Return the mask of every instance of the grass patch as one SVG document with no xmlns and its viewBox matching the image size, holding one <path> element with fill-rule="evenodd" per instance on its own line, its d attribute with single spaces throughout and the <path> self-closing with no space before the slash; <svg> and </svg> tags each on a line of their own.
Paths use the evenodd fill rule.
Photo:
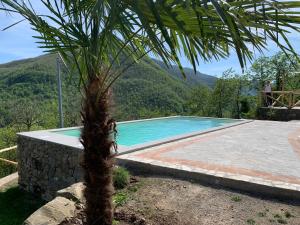
<svg viewBox="0 0 300 225">
<path fill-rule="evenodd" d="M 125 204 L 128 200 L 129 198 L 128 194 L 124 192 L 120 192 L 116 193 L 113 197 L 113 201 L 116 206 L 121 206 Z"/>
<path fill-rule="evenodd" d="M 17 167 L 16 165 L 10 164 L 6 162 L 0 161 L 0 178 L 4 177 L 13 173 L 17 171 Z"/>
<path fill-rule="evenodd" d="M 15 162 L 17 161 L 16 150 L 17 149 L 12 149 L 14 150 L 10 150 L 5 152 L 0 153 L 0 158 L 3 158 L 11 161 L 15 161 Z"/>
<path fill-rule="evenodd" d="M 119 221 L 115 220 L 114 219 L 112 225 L 118 225 L 119 223 Z"/>
<path fill-rule="evenodd" d="M 44 201 L 35 197 L 32 195 L 26 192 L 22 191 L 17 187 L 13 187 L 1 192 L 0 193 L 0 224 L 3 225 L 22 225 L 25 219 L 31 215 L 34 211 L 41 207 L 44 203 Z"/>
<path fill-rule="evenodd" d="M 235 196 L 231 197 L 231 200 L 235 202 L 240 202 L 241 201 L 241 197 L 239 196 Z"/>
<path fill-rule="evenodd" d="M 128 200 L 133 198 L 135 193 L 144 185 L 144 182 L 140 181 L 139 182 L 132 184 L 129 185 L 121 190 L 116 191 L 116 192 L 113 197 L 113 203 L 114 203 L 116 207 L 124 205 Z"/>
<path fill-rule="evenodd" d="M 285 213 L 284 213 L 286 218 L 289 218 L 294 217 L 289 211 L 285 211 Z"/>
<path fill-rule="evenodd" d="M 276 220 L 278 221 L 277 222 L 281 224 L 287 224 L 287 221 L 281 218 Z"/>
<path fill-rule="evenodd" d="M 128 191 L 134 193 L 136 192 L 145 184 L 143 180 L 139 181 L 135 183 L 129 185 L 127 189 Z"/>
<path fill-rule="evenodd" d="M 247 222 L 247 224 L 251 225 L 255 225 L 256 224 L 255 220 L 251 219 L 248 219 Z"/>
<path fill-rule="evenodd" d="M 138 186 L 130 186 L 129 188 L 128 186 L 128 191 L 133 192 L 137 192 L 139 188 Z"/>
<path fill-rule="evenodd" d="M 266 212 L 259 212 L 258 215 L 260 217 L 265 217 L 266 216 Z"/>
<path fill-rule="evenodd" d="M 274 218 L 278 219 L 282 219 L 282 216 L 278 214 L 274 214 L 274 216 L 273 214 Z"/>
<path fill-rule="evenodd" d="M 118 167 L 114 169 L 113 174 L 113 179 L 114 187 L 117 189 L 121 189 L 126 188 L 130 181 L 130 174 L 126 169 L 121 167 Z"/>
</svg>

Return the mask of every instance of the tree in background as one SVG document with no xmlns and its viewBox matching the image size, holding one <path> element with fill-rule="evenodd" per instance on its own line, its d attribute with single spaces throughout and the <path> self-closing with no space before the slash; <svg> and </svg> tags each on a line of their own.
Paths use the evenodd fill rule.
<svg viewBox="0 0 300 225">
<path fill-rule="evenodd" d="M 41 123 L 41 113 L 39 109 L 39 107 L 37 107 L 37 101 L 28 99 L 22 99 L 13 103 L 14 105 L 11 109 L 11 113 L 13 120 L 12 124 L 16 126 L 19 130 L 23 130 L 22 127 L 25 126 L 26 130 L 30 131 L 33 126 L 38 125 Z"/>
<path fill-rule="evenodd" d="M 64 109 L 64 122 L 66 127 L 72 127 L 81 125 L 80 114 L 81 99 L 77 97 L 79 96 L 77 95 L 70 95 L 68 99 L 67 105 L 65 105 Z"/>
<path fill-rule="evenodd" d="M 16 144 L 16 138 L 17 140 L 16 132 L 17 132 L 15 128 L 13 127 L 7 127 L 3 128 L 0 128 L 0 149 L 8 147 L 13 146 Z"/>
<path fill-rule="evenodd" d="M 200 86 L 195 87 L 191 92 L 186 103 L 185 102 L 185 107 L 189 113 L 193 115 L 204 116 L 209 116 L 210 114 L 211 94 L 212 90 L 206 86 L 204 86 L 200 85 Z"/>
<path fill-rule="evenodd" d="M 247 74 L 237 74 L 234 70 L 230 69 L 223 73 L 222 77 L 219 78 L 216 83 L 214 89 L 210 89 L 206 87 L 200 86 L 196 87 L 191 93 L 191 95 L 186 103 L 187 112 L 190 114 L 202 116 L 230 117 L 231 118 L 251 117 L 255 116 L 248 114 L 252 107 L 256 108 L 254 103 L 253 105 L 253 97 L 251 91 L 251 81 Z"/>
<path fill-rule="evenodd" d="M 293 84 L 295 73 L 297 70 L 298 65 L 297 60 L 294 56 L 285 54 L 282 52 L 280 52 L 275 55 L 269 58 L 270 70 L 269 72 L 273 75 L 273 79 L 275 80 L 275 90 L 279 91 L 288 90 L 288 88 L 292 88 L 292 87 L 297 84 Z"/>
<path fill-rule="evenodd" d="M 235 90 L 235 86 L 234 88 L 235 83 L 233 82 L 232 78 L 234 75 L 234 70 L 230 69 L 223 72 L 222 76 L 218 79 L 213 90 L 212 95 L 212 100 L 213 110 L 216 116 L 221 118 L 225 116 L 227 117 L 231 117 L 228 113 L 225 115 L 225 112 L 230 112 L 232 107 L 232 104 L 235 102 L 233 98 L 234 98 L 233 94 Z"/>
<path fill-rule="evenodd" d="M 10 124 L 12 120 L 11 116 L 9 112 L 12 110 L 10 110 L 10 106 L 7 102 L 1 101 L 0 116 L 0 128 L 1 128 L 5 127 Z"/>
<path fill-rule="evenodd" d="M 250 83 L 251 83 L 247 75 L 248 74 L 244 74 L 240 75 L 234 72 L 230 78 L 229 79 L 230 84 L 232 91 L 232 98 L 233 96 L 232 103 L 232 117 L 238 119 L 242 118 L 241 117 L 243 111 L 243 113 L 249 112 L 247 110 L 247 104 L 248 104 L 247 100 L 248 100 L 247 96 L 249 96 Z"/>
<path fill-rule="evenodd" d="M 295 73 L 299 70 L 299 66 L 297 58 L 292 55 L 286 54 L 284 52 L 280 52 L 270 57 L 261 57 L 254 62 L 251 67 L 250 71 L 248 71 L 249 75 L 253 80 L 256 84 L 257 90 L 261 91 L 263 88 L 266 81 L 271 81 L 276 83 L 274 89 L 278 91 L 293 89 L 295 89 L 300 85 L 299 80 L 300 76 Z"/>
<path fill-rule="evenodd" d="M 263 56 L 254 61 L 249 71 L 248 72 L 252 79 L 254 83 L 254 87 L 259 91 L 263 90 L 266 81 L 270 81 L 273 80 L 273 73 L 271 73 L 271 69 L 270 60 L 268 57 L 265 57 Z"/>
<path fill-rule="evenodd" d="M 297 70 L 287 77 L 285 84 L 286 90 L 295 90 L 300 91 L 300 69 L 298 69 Z M 299 64 L 298 63 L 298 68 L 299 68 Z"/>
<path fill-rule="evenodd" d="M 191 63 L 196 71 L 196 65 L 200 59 L 209 60 L 213 58 L 218 59 L 228 56 L 232 47 L 236 52 L 242 68 L 252 55 L 248 44 L 259 50 L 266 46 L 266 38 L 275 42 L 281 47 L 285 47 L 278 40 L 279 35 L 289 45 L 286 35 L 287 28 L 298 31 L 299 17 L 296 13 L 291 15 L 290 11 L 299 11 L 300 2 L 291 2 L 279 1 L 275 3 L 262 0 L 254 1 L 183 1 L 127 0 L 110 1 L 106 0 L 87 0 L 83 1 L 63 0 L 40 0 L 49 11 L 49 15 L 42 16 L 37 13 L 30 1 L 2 0 L 8 12 L 21 14 L 40 35 L 36 36 L 41 46 L 51 52 L 59 52 L 68 64 L 80 74 L 79 82 L 82 88 L 83 97 L 82 118 L 83 126 L 81 140 L 84 147 L 84 160 L 82 165 L 84 170 L 87 223 L 91 225 L 112 225 L 112 176 L 113 156 L 110 151 L 112 146 L 109 136 L 113 122 L 109 113 L 109 105 L 112 85 L 123 73 L 126 69 L 150 52 L 159 57 L 169 66 L 172 62 L 177 63 L 183 72 L 178 53 L 183 53 Z M 112 70 L 116 64 L 120 67 L 116 72 Z M 125 56 L 125 61 L 119 59 L 120 54 Z M 288 45 L 287 51 L 294 52 L 292 48 Z"/>
</svg>

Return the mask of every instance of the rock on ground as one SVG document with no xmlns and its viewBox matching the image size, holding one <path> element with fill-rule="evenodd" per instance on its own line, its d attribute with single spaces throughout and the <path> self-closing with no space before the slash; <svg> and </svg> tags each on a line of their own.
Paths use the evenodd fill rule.
<svg viewBox="0 0 300 225">
<path fill-rule="evenodd" d="M 77 183 L 67 188 L 58 191 L 57 196 L 55 199 L 49 202 L 45 205 L 32 214 L 29 218 L 27 218 L 23 225 L 58 225 L 67 218 L 73 217 L 77 214 L 78 204 L 84 200 L 82 192 L 84 185 L 81 183 Z"/>
</svg>

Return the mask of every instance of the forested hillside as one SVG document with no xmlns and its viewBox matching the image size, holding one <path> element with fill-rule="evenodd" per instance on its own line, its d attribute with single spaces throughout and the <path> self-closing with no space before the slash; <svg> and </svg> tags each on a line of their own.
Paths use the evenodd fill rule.
<svg viewBox="0 0 300 225">
<path fill-rule="evenodd" d="M 190 93 L 191 86 L 202 84 L 202 85 L 212 87 L 216 81 L 216 77 L 200 74 L 191 74 L 190 70 L 186 69 L 188 79 L 184 80 L 180 77 L 179 71 L 177 67 L 168 68 L 164 67 L 160 62 L 147 58 L 138 64 L 130 68 L 115 84 L 113 88 L 113 94 L 114 104 L 112 108 L 114 116 L 119 120 L 124 120 L 147 117 L 175 114 L 181 114 L 185 112 L 184 104 Z M 56 57 L 53 55 L 44 55 L 36 58 L 22 60 L 0 65 L 0 128 L 10 124 L 24 111 L 24 107 L 34 107 L 40 119 L 35 123 L 47 127 L 57 125 L 57 96 Z M 66 125 L 73 125 L 79 122 L 80 96 L 78 88 L 76 74 L 71 78 L 65 69 L 63 69 L 63 94 L 65 117 Z"/>
<path fill-rule="evenodd" d="M 112 95 L 113 100 L 112 113 L 115 119 L 119 121 L 179 114 L 184 115 L 242 118 L 255 118 L 258 107 L 264 104 L 263 100 L 255 95 L 261 89 L 266 81 L 272 81 L 274 90 L 281 90 L 284 78 L 284 90 L 298 90 L 300 86 L 300 75 L 294 71 L 299 71 L 298 67 L 291 67 L 289 58 L 281 52 L 271 57 L 264 57 L 257 59 L 245 74 L 238 74 L 231 69 L 225 71 L 220 79 L 197 72 L 196 74 L 190 69 L 185 69 L 187 78 L 183 79 L 177 66 L 168 68 L 158 61 L 147 58 L 132 67 L 114 84 Z M 22 60 L 0 65 L 0 149 L 16 144 L 16 132 L 39 129 L 46 129 L 58 127 L 58 110 L 56 64 L 56 57 L 52 55 L 45 55 L 35 58 Z M 80 117 L 81 97 L 78 85 L 78 78 L 76 74 L 70 75 L 64 68 L 62 72 L 63 84 L 63 106 L 65 127 L 81 124 Z"/>
<path fill-rule="evenodd" d="M 156 64 L 157 64 L 163 69 L 171 75 L 176 78 L 182 81 L 187 83 L 192 86 L 197 86 L 195 85 L 203 84 L 208 87 L 213 88 L 217 80 L 218 79 L 214 76 L 209 75 L 201 73 L 198 70 L 195 75 L 195 73 L 193 69 L 189 68 L 184 68 L 186 78 L 183 77 L 181 72 L 179 68 L 177 66 L 167 67 L 162 61 L 154 60 Z"/>
</svg>

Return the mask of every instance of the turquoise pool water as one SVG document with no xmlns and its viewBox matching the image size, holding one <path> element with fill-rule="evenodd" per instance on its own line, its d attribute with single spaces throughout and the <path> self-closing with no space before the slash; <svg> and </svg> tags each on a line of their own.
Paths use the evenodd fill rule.
<svg viewBox="0 0 300 225">
<path fill-rule="evenodd" d="M 228 119 L 215 119 L 211 118 L 191 117 L 172 117 L 170 118 L 157 119 L 149 120 L 145 120 L 134 122 L 126 122 L 117 124 L 117 128 L 118 132 L 117 137 L 117 142 L 119 145 L 130 146 L 138 144 L 143 144 L 149 142 L 172 137 L 172 136 L 181 135 L 187 134 L 192 132 L 203 131 L 212 128 L 221 126 L 230 123 L 238 122 L 236 120 Z M 53 131 L 56 133 L 69 136 L 80 137 L 80 129 L 69 129 L 71 130 Z"/>
</svg>

